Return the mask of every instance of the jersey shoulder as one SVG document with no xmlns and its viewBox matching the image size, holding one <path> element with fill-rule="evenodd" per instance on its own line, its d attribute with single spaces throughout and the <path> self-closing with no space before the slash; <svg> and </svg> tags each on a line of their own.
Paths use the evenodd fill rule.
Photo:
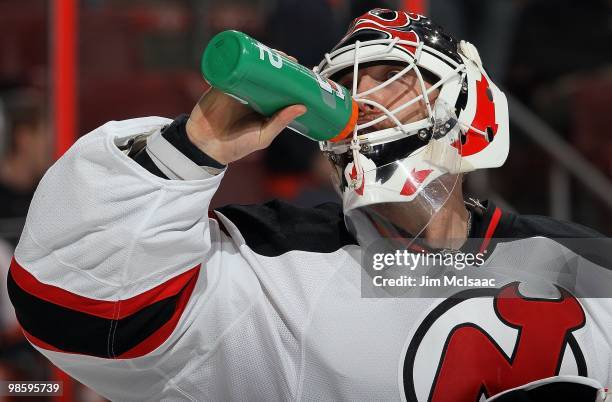
<svg viewBox="0 0 612 402">
<path fill-rule="evenodd" d="M 503 225 L 496 237 L 503 237 L 507 239 L 524 239 L 534 237 L 546 237 L 562 245 L 576 254 L 605 268 L 612 269 L 612 239 L 606 237 L 597 231 L 583 225 L 538 215 L 522 215 L 504 212 Z"/>
<path fill-rule="evenodd" d="M 259 205 L 228 205 L 216 210 L 231 221 L 238 229 L 249 247 L 257 253 L 266 256 L 277 256 L 295 250 L 324 253 L 331 253 L 347 245 L 356 244 L 355 240 L 346 229 L 341 205 L 334 203 L 327 203 L 311 208 L 301 207 L 279 200 L 275 200 Z"/>
<path fill-rule="evenodd" d="M 538 215 L 526 215 L 504 212 L 504 226 L 503 234 L 515 238 L 526 238 L 539 236 L 553 238 L 602 238 L 605 236 L 590 228 L 576 223 L 559 220 L 550 217 Z"/>
</svg>

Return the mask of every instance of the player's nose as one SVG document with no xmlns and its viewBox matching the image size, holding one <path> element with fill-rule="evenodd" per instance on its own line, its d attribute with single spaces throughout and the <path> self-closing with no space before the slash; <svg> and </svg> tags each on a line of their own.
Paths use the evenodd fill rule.
<svg viewBox="0 0 612 402">
<path fill-rule="evenodd" d="M 357 88 L 357 93 L 360 94 L 371 89 L 375 87 L 379 84 L 379 82 L 366 73 L 364 73 L 359 75 L 358 79 Z"/>
<path fill-rule="evenodd" d="M 379 82 L 366 73 L 359 76 L 357 87 L 357 95 L 362 94 L 367 91 L 374 88 L 380 84 Z M 358 104 L 360 113 L 365 113 L 373 111 L 375 107 L 371 105 L 359 102 Z M 365 99 L 371 100 L 380 103 L 378 97 L 377 90 L 362 97 Z"/>
</svg>

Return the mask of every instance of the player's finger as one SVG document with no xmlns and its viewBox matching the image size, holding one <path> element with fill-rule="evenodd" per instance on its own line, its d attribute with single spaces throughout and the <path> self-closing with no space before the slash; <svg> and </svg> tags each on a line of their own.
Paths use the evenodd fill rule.
<svg viewBox="0 0 612 402">
<path fill-rule="evenodd" d="M 289 55 L 284 52 L 277 49 L 273 49 L 278 53 L 279 53 L 284 56 L 297 63 L 298 63 L 298 60 L 294 57 Z"/>
<path fill-rule="evenodd" d="M 281 110 L 274 114 L 269 120 L 264 123 L 260 133 L 260 143 L 264 146 L 268 146 L 276 136 L 296 118 L 304 114 L 307 110 L 305 106 L 301 105 L 292 105 Z"/>
</svg>

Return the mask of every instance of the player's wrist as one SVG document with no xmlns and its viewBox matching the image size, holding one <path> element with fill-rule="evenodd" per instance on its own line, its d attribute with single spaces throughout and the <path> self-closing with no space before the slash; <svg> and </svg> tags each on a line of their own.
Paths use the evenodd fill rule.
<svg viewBox="0 0 612 402">
<path fill-rule="evenodd" d="M 191 118 L 186 120 L 185 126 L 185 135 L 189 142 L 196 148 L 206 157 L 212 162 L 212 167 L 218 168 L 222 168 L 232 161 L 223 150 L 223 148 L 215 138 L 214 135 L 208 135 L 202 131 Z"/>
<path fill-rule="evenodd" d="M 226 167 L 227 163 L 221 161 L 215 157 L 216 153 L 212 154 L 206 151 L 207 147 L 199 147 L 195 137 L 193 140 L 189 133 L 188 128 L 190 120 L 187 115 L 183 115 L 175 120 L 176 126 L 175 130 L 168 133 L 164 132 L 164 137 L 176 147 L 180 151 L 199 166 L 203 166 L 218 169 L 222 169 Z"/>
</svg>

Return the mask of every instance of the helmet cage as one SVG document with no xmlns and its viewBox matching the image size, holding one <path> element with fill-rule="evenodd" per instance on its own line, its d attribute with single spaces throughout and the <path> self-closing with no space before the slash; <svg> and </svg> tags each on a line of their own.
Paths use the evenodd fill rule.
<svg viewBox="0 0 612 402">
<path fill-rule="evenodd" d="M 432 106 L 429 101 L 429 95 L 434 91 L 440 89 L 438 99 L 454 105 L 466 75 L 465 64 L 459 63 L 441 52 L 421 42 L 402 40 L 396 37 L 391 39 L 379 39 L 347 45 L 335 50 L 331 53 L 325 54 L 325 58 L 315 70 L 322 76 L 327 78 L 351 67 L 353 71 L 352 93 L 355 102 L 370 105 L 381 111 L 382 115 L 375 119 L 366 123 L 356 125 L 354 132 L 361 143 L 377 144 L 396 140 L 416 133 L 420 130 L 429 130 L 432 126 Z M 419 95 L 392 110 L 386 108 L 373 100 L 367 99 L 368 95 L 380 90 L 409 73 L 414 70 L 418 81 Z M 375 87 L 357 94 L 359 65 L 373 61 L 401 61 L 407 66 L 395 75 Z M 427 117 L 419 121 L 404 124 L 395 116 L 401 111 L 417 102 L 423 102 L 427 112 Z M 334 143 L 322 143 L 324 150 L 333 150 L 337 153 L 346 152 L 351 139 Z M 362 131 L 387 119 L 396 123 L 394 127 L 363 134 Z M 427 90 L 421 68 L 436 76 L 438 80 Z M 407 51 L 404 47 L 415 48 L 414 55 Z"/>
</svg>

